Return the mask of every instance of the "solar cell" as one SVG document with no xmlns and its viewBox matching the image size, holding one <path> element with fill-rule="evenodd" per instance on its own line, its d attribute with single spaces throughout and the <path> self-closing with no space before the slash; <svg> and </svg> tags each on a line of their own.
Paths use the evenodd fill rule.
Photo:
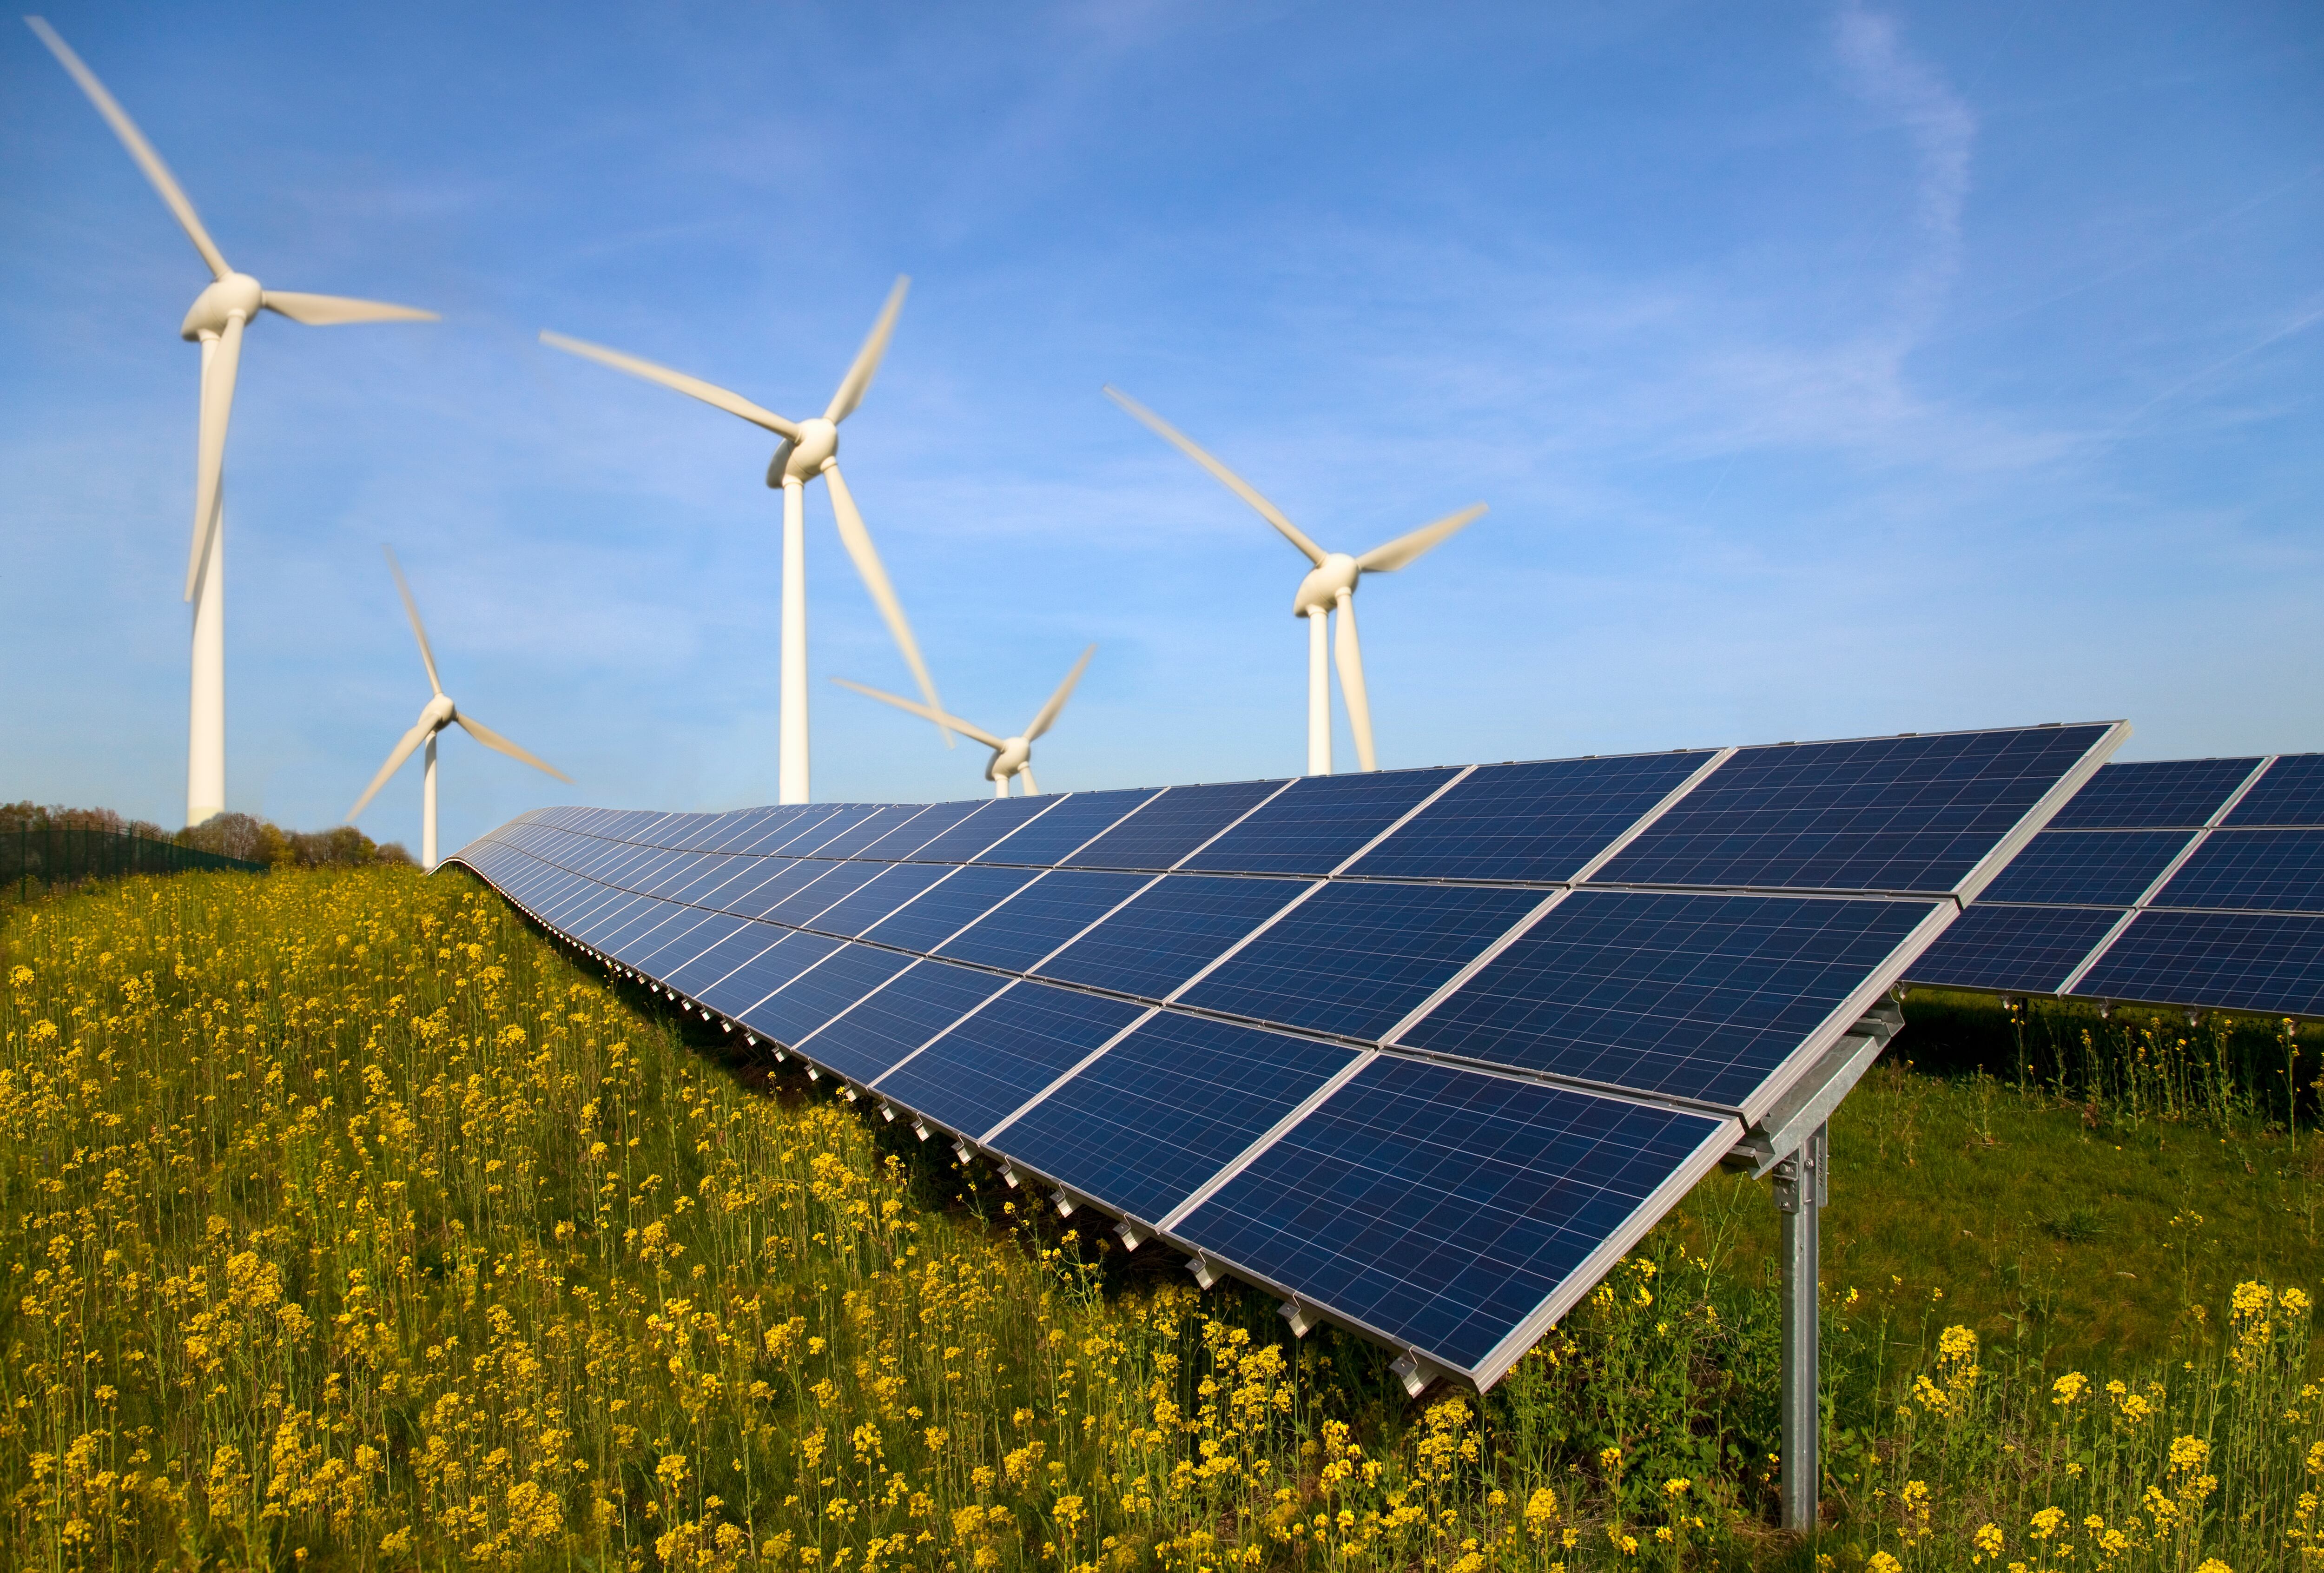
<svg viewBox="0 0 2324 1573">
<path fill-rule="evenodd" d="M 1560 903 L 1399 1040 L 1404 1044 L 1450 1055 L 1729 1107 L 1748 1108 L 1779 1067 L 1846 1002 L 1860 998 L 1854 1013 L 1868 1008 L 1912 952 L 1899 950 L 1938 907 L 1924 902 L 1582 891 Z"/>
<path fill-rule="evenodd" d="M 647 941 L 651 948 L 641 948 L 635 965 L 657 976 L 670 978 L 676 970 L 733 931 L 746 926 L 744 920 L 723 913 L 687 908 L 686 914 L 669 921 Z"/>
<path fill-rule="evenodd" d="M 930 804 L 919 814 L 865 847 L 859 856 L 872 859 L 900 860 L 908 857 L 975 813 L 980 808 L 997 800 Z"/>
<path fill-rule="evenodd" d="M 999 975 L 922 959 L 802 1041 L 799 1050 L 839 1074 L 864 1083 L 871 1082 L 998 992 L 1010 980 Z"/>
<path fill-rule="evenodd" d="M 836 810 L 827 804 L 810 807 L 794 806 L 765 822 L 757 837 L 737 849 L 756 856 L 798 856 L 797 842 L 813 843 L 817 827 L 826 822 Z"/>
<path fill-rule="evenodd" d="M 911 861 L 947 863 L 965 862 L 1027 823 L 1057 806 L 1057 799 L 1019 797 L 1008 799 L 985 799 L 949 828 L 931 837 L 908 855 Z"/>
<path fill-rule="evenodd" d="M 693 996 L 724 1014 L 739 1019 L 749 1009 L 840 948 L 842 940 L 791 931 L 736 966 L 733 969 L 694 993 Z M 781 934 L 781 930 L 767 930 L 770 934 Z"/>
<path fill-rule="evenodd" d="M 788 931 L 770 925 L 741 922 L 720 939 L 665 975 L 669 985 L 687 996 L 700 996 L 704 990 L 787 936 Z"/>
<path fill-rule="evenodd" d="M 2154 898 L 2157 907 L 2242 909 L 2324 912 L 2324 829 L 2219 829 L 2213 832 Z"/>
<path fill-rule="evenodd" d="M 941 870 L 947 876 L 914 901 L 872 928 L 865 937 L 881 942 L 927 953 L 1040 875 L 1039 870 L 958 865 Z"/>
<path fill-rule="evenodd" d="M 2222 823 L 2231 827 L 2268 826 L 2324 826 L 2324 753 L 2285 755 L 2276 758 Z"/>
<path fill-rule="evenodd" d="M 1308 777 L 1297 780 L 1184 863 L 1187 870 L 1323 875 L 1333 871 L 1458 773 L 1449 767 Z"/>
<path fill-rule="evenodd" d="M 720 895 L 719 903 L 724 909 L 750 918 L 767 919 L 782 904 L 827 872 L 832 865 L 810 860 L 798 860 L 771 856 L 754 860 L 765 865 L 764 874 L 749 884 L 740 880 Z"/>
<path fill-rule="evenodd" d="M 845 829 L 815 845 L 812 856 L 821 858 L 839 858 L 861 856 L 869 847 L 906 828 L 927 813 L 927 805 L 896 805 L 872 809 L 851 823 Z"/>
<path fill-rule="evenodd" d="M 1703 751 L 1480 766 L 1349 869 L 1352 876 L 1552 883 L 1568 879 L 1713 756 Z"/>
<path fill-rule="evenodd" d="M 2126 906 L 2135 903 L 2195 835 L 2190 829 L 2117 831 L 2045 831 L 2034 837 L 1978 897 L 1980 902 L 2054 903 Z"/>
<path fill-rule="evenodd" d="M 1542 890 L 1335 882 L 1292 911 L 1181 997 L 1187 1004 L 1367 1040 L 1380 1036 L 1545 898 Z"/>
<path fill-rule="evenodd" d="M 998 1147 L 1036 1170 L 1149 1225 L 1157 1222 L 1355 1058 L 1350 1050 L 1249 1028 L 1163 1013 L 1143 1024 L 992 1138 Z"/>
<path fill-rule="evenodd" d="M 1171 788 L 1090 844 L 1061 861 L 1061 866 L 1158 870 L 1171 867 L 1286 786 L 1281 781 L 1267 781 Z"/>
<path fill-rule="evenodd" d="M 1156 790 L 1142 789 L 1072 794 L 1060 800 L 1043 799 L 1019 800 L 1046 810 L 976 856 L 977 862 L 1052 866 L 1062 863 L 1072 852 L 1159 794 Z"/>
<path fill-rule="evenodd" d="M 881 814 L 881 806 L 849 804 L 836 807 L 829 816 L 803 828 L 800 834 L 785 843 L 781 850 L 788 856 L 821 856 L 825 847 L 842 844 L 851 837 L 849 833 Z M 891 819 L 886 828 L 893 828 Z"/>
<path fill-rule="evenodd" d="M 1914 984 L 1996 992 L 2054 993 L 2123 914 L 2121 909 L 2063 906 L 2007 906 L 1981 900 L 1972 904 L 1907 968 Z"/>
<path fill-rule="evenodd" d="M 804 969 L 767 997 L 733 1014 L 752 1030 L 781 1045 L 794 1045 L 908 967 L 914 958 L 895 952 L 861 945 L 848 945 L 817 964 Z"/>
<path fill-rule="evenodd" d="M 876 878 L 888 865 L 807 859 L 801 861 L 807 868 L 821 867 L 823 873 L 795 887 L 792 893 L 764 913 L 770 921 L 806 927 L 815 917 Z"/>
<path fill-rule="evenodd" d="M 1148 883 L 1150 875 L 1093 872 L 1049 872 L 1032 882 L 965 930 L 942 944 L 937 953 L 954 959 L 1019 971 L 1026 970 Z"/>
<path fill-rule="evenodd" d="M 1160 1000 L 1310 887 L 1296 881 L 1183 874 L 1166 876 L 1138 893 L 1128 904 L 1038 967 L 1042 976 Z"/>
<path fill-rule="evenodd" d="M 1734 1122 L 1385 1056 L 1373 1061 L 1173 1230 L 1185 1239 L 1489 1384 L 1572 1301 L 1618 1256 L 1626 1233 L 1651 1223 L 1650 1199 L 1676 1197 L 1733 1143 Z"/>
<path fill-rule="evenodd" d="M 2257 757 L 2107 763 L 2050 821 L 2051 829 L 2120 829 L 2162 828 L 2200 828 L 2261 761 Z"/>
<path fill-rule="evenodd" d="M 2098 743 L 2107 727 L 2080 726 L 1742 749 L 1610 862 L 1597 877 L 1606 883 L 1941 893 L 1959 885 L 2034 805 Z"/>
<path fill-rule="evenodd" d="M 2292 913 L 2149 911 L 2136 917 L 2073 992 L 2080 996 L 2184 1004 L 2296 1015 L 2324 1014 L 2324 918 Z"/>
<path fill-rule="evenodd" d="M 889 865 L 870 882 L 816 915 L 807 925 L 823 932 L 858 936 L 945 877 L 949 870 L 936 865 Z"/>
<path fill-rule="evenodd" d="M 876 1083 L 877 1090 L 923 1113 L 941 1124 L 975 1139 L 1144 1013 L 1139 1006 L 1046 985 L 1019 982 L 997 994 L 991 1003 L 890 1071 Z"/>
</svg>

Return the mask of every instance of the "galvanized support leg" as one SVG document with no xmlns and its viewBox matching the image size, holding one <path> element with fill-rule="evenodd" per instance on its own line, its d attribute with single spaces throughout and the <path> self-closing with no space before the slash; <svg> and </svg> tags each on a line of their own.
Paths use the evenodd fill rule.
<svg viewBox="0 0 2324 1573">
<path fill-rule="evenodd" d="M 1800 1151 L 1774 1168 L 1775 1196 L 1782 1217 L 1781 1271 L 1784 1302 L 1781 1415 L 1781 1492 L 1783 1527 L 1795 1531 L 1810 1531 L 1818 1523 L 1820 1412 L 1819 1285 L 1820 1271 L 1819 1213 L 1829 1199 L 1828 1125 L 1819 1125 Z"/>
</svg>

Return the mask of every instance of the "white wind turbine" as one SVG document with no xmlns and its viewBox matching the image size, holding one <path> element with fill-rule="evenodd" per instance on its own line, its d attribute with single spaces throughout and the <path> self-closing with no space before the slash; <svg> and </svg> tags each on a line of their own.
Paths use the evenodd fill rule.
<svg viewBox="0 0 2324 1573">
<path fill-rule="evenodd" d="M 1038 791 L 1029 763 L 1032 743 L 1051 727 L 1070 697 L 1096 648 L 1094 644 L 1086 648 L 1065 678 L 1020 735 L 1002 738 L 935 708 L 836 677 L 835 682 L 969 736 L 994 750 L 982 773 L 995 783 L 995 796 L 1007 797 L 1010 777 L 1019 778 L 1027 796 Z"/>
<path fill-rule="evenodd" d="M 566 782 L 572 778 L 458 710 L 441 687 L 432 652 L 412 595 L 391 549 L 383 546 L 420 648 L 433 693 L 412 728 L 407 731 L 345 819 L 351 825 L 412 752 L 425 743 L 421 867 L 429 872 L 436 866 L 438 840 L 437 737 L 447 726 L 457 725 L 467 731 L 480 743 Z"/>
<path fill-rule="evenodd" d="M 837 463 L 838 425 L 857 408 L 879 368 L 910 281 L 899 276 L 882 310 L 823 414 L 794 422 L 724 388 L 617 351 L 544 330 L 540 337 L 545 343 L 692 396 L 780 436 L 767 472 L 766 485 L 782 489 L 784 507 L 779 652 L 779 802 L 805 803 L 809 792 L 804 508 L 804 486 L 818 475 L 827 479 L 839 536 L 916 680 L 930 712 L 942 706 L 907 619 Z M 946 747 L 954 745 L 950 731 L 943 731 Z"/>
<path fill-rule="evenodd" d="M 309 326 L 385 320 L 434 320 L 438 314 L 408 307 L 335 296 L 263 289 L 256 279 L 230 267 L 163 162 L 109 92 L 44 19 L 25 19 L 98 109 L 181 225 L 214 278 L 193 302 L 181 326 L 181 338 L 201 345 L 197 487 L 185 597 L 193 604 L 188 799 L 188 824 L 198 824 L 225 809 L 222 466 L 244 332 L 259 310 L 268 310 Z"/>
<path fill-rule="evenodd" d="M 1444 517 L 1359 556 L 1324 551 L 1250 485 L 1148 409 L 1110 385 L 1102 390 L 1117 403 L 1187 455 L 1251 506 L 1313 563 L 1295 595 L 1294 615 L 1308 621 L 1307 774 L 1329 774 L 1333 766 L 1326 661 L 1326 615 L 1338 613 L 1333 652 L 1361 770 L 1378 769 L 1352 595 L 1363 573 L 1393 571 L 1407 565 L 1488 511 L 1481 503 Z"/>
</svg>

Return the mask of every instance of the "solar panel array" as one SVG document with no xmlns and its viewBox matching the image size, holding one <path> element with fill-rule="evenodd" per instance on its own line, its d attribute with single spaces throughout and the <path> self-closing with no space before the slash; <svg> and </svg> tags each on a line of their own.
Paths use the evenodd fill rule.
<svg viewBox="0 0 2324 1573">
<path fill-rule="evenodd" d="M 1932 985 L 2305 1015 L 2324 1014 L 2324 754 L 2107 764 L 2058 813 L 1971 910 L 1909 969 L 1911 981 Z"/>
<path fill-rule="evenodd" d="M 1845 1033 L 2114 748 L 2126 727 L 2075 726 L 918 805 L 791 806 L 707 816 L 565 808 L 524 815 L 456 857 L 570 942 L 839 1079 L 843 1086 L 1078 1206 L 1111 1212 L 1130 1245 L 1157 1235 L 1193 1254 L 1204 1277 L 1227 1272 L 1284 1295 L 1297 1325 L 1329 1319 L 1489 1386 Z"/>
</svg>

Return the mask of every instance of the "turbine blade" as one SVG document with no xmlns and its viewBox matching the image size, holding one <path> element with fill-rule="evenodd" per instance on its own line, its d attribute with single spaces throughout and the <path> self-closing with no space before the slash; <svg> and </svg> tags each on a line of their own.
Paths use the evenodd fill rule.
<svg viewBox="0 0 2324 1573">
<path fill-rule="evenodd" d="M 1109 384 L 1102 391 L 1123 409 L 1176 446 L 1255 509 L 1316 566 L 1324 562 L 1326 553 L 1253 487 L 1151 411 Z"/>
<path fill-rule="evenodd" d="M 383 542 L 383 550 L 394 578 L 418 643 L 433 691 L 439 696 L 443 693 L 432 652 L 411 592 L 391 548 Z"/>
<path fill-rule="evenodd" d="M 541 342 L 649 381 L 658 383 L 727 412 L 786 438 L 796 440 L 800 432 L 798 425 L 731 392 L 701 380 L 618 351 L 545 330 L 539 335 Z"/>
<path fill-rule="evenodd" d="M 1093 643 L 1087 647 L 1064 680 L 1034 718 L 1024 734 L 1028 742 L 1037 739 L 1050 728 L 1065 705 L 1097 647 Z"/>
<path fill-rule="evenodd" d="M 1378 769 L 1352 594 L 1343 590 L 1338 595 L 1335 657 L 1356 746 L 1360 769 L 1369 772 Z"/>
<path fill-rule="evenodd" d="M 527 763 L 569 784 L 572 778 L 463 713 L 456 713 L 452 719 L 487 747 Z"/>
<path fill-rule="evenodd" d="M 434 311 L 389 303 L 322 294 L 270 290 L 263 292 L 262 306 L 302 324 L 318 326 L 389 320 L 440 320 L 440 315 Z"/>
<path fill-rule="evenodd" d="M 1004 740 L 942 710 L 842 678 L 833 677 L 831 681 L 958 732 L 989 747 L 999 749 L 1006 746 Z"/>
<path fill-rule="evenodd" d="M 206 342 L 202 374 L 198 450 L 198 472 L 193 534 L 184 598 L 192 600 L 209 542 L 217 525 L 224 456 L 244 324 L 243 317 L 230 314 L 223 331 L 214 342 Z"/>
<path fill-rule="evenodd" d="M 400 767 L 429 735 L 429 728 L 422 725 L 416 725 L 404 735 L 372 782 L 345 818 L 345 822 L 352 823 Z"/>
<path fill-rule="evenodd" d="M 221 279 L 232 271 L 169 169 L 130 117 L 94 74 L 43 18 L 28 15 L 25 22 L 63 65 L 107 122 L 175 216 L 216 279 Z"/>
<path fill-rule="evenodd" d="M 1480 504 L 1447 516 L 1366 552 L 1357 559 L 1358 567 L 1365 572 L 1387 572 L 1397 570 L 1425 553 L 1487 512 L 1487 504 Z"/>
<path fill-rule="evenodd" d="M 894 325 L 910 282 L 908 275 L 899 275 L 879 317 L 826 410 L 825 418 L 835 423 L 844 420 L 858 405 L 872 384 L 886 351 Z"/>
<path fill-rule="evenodd" d="M 1026 795 L 1039 795 L 1039 791 L 1028 762 L 1028 763 L 1020 767 L 1017 773 L 1023 782 Z"/>
<path fill-rule="evenodd" d="M 941 702 L 901 606 L 836 461 L 828 461 L 822 471 L 828 482 L 841 540 L 903 655 L 930 710 L 941 712 Z M 954 746 L 950 730 L 943 731 L 946 747 Z"/>
</svg>

